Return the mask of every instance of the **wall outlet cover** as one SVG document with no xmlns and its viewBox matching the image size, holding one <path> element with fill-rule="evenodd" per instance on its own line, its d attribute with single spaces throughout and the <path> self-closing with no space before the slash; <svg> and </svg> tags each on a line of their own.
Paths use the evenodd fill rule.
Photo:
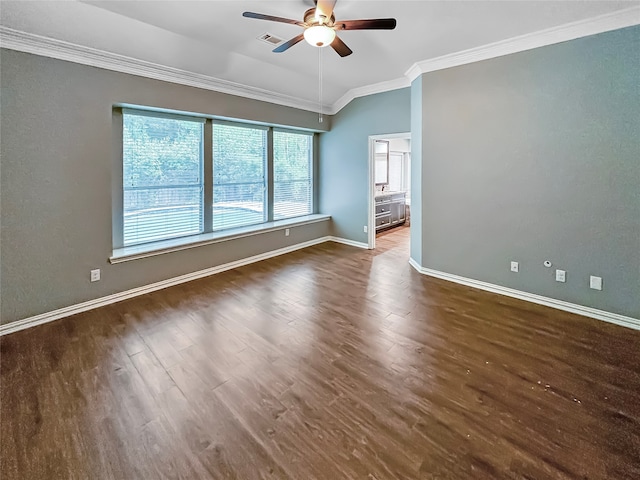
<svg viewBox="0 0 640 480">
<path fill-rule="evenodd" d="M 514 272 L 519 272 L 519 263 L 515 261 L 511 261 L 510 268 L 511 271 Z"/>
<path fill-rule="evenodd" d="M 563 284 L 566 280 L 566 271 L 557 269 L 556 272 L 556 281 L 559 282 L 563 282 Z"/>
<path fill-rule="evenodd" d="M 602 290 L 602 278 L 597 276 L 590 276 L 590 288 L 596 290 Z"/>
<path fill-rule="evenodd" d="M 96 282 L 100 280 L 101 276 L 101 274 L 100 269 L 94 269 L 90 271 L 90 281 L 92 282 Z"/>
</svg>

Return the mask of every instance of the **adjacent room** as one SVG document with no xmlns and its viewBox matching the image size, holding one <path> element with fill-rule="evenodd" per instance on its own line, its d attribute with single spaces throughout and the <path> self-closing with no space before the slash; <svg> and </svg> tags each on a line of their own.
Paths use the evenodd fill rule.
<svg viewBox="0 0 640 480">
<path fill-rule="evenodd" d="M 77 479 L 636 479 L 640 478 L 640 6 L 639 1 L 366 1 L 362 0 L 186 1 L 2 1 L 0 8 L 0 475 L 1 479 Z"/>
</svg>

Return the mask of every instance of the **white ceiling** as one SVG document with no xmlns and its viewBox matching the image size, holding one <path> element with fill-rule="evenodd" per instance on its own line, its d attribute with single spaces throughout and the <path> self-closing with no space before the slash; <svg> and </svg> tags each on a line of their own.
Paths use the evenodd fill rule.
<svg viewBox="0 0 640 480">
<path fill-rule="evenodd" d="M 319 50 L 303 42 L 280 54 L 271 53 L 273 46 L 258 40 L 258 36 L 266 32 L 287 40 L 302 32 L 298 26 L 244 18 L 241 13 L 245 10 L 302 20 L 303 12 L 314 4 L 312 0 L 266 1 L 1 1 L 0 23 L 3 27 L 64 41 L 215 78 L 311 102 L 318 100 L 318 62 Z M 535 32 L 637 6 L 639 1 L 458 1 L 338 0 L 335 10 L 337 20 L 365 18 L 395 17 L 399 23 L 394 31 L 340 31 L 340 37 L 355 51 L 350 57 L 341 58 L 330 49 L 322 49 L 324 72 L 324 104 L 332 105 L 352 89 L 401 78 L 415 63 Z"/>
</svg>

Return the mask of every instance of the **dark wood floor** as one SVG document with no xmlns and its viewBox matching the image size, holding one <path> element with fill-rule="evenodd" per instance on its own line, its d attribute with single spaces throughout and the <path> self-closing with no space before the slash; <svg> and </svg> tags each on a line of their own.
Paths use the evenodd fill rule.
<svg viewBox="0 0 640 480">
<path fill-rule="evenodd" d="M 1 338 L 1 479 L 315 479 L 640 479 L 640 332 L 422 276 L 408 266 L 408 228 L 379 235 L 375 252 L 332 243 L 324 244 L 14 334 Z"/>
</svg>

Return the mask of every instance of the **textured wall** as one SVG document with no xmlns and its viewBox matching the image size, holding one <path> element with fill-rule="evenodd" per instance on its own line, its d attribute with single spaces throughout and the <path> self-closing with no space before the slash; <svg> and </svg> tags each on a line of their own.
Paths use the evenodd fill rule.
<svg viewBox="0 0 640 480">
<path fill-rule="evenodd" d="M 1 212 L 0 220 L 1 322 L 6 323 L 67 306 L 327 235 L 328 222 L 293 228 L 290 238 L 275 232 L 115 265 L 107 263 L 112 249 L 112 160 L 118 139 L 113 138 L 112 109 L 113 103 L 128 103 L 313 129 L 318 127 L 317 114 L 249 99 L 148 79 L 8 50 L 2 50 L 1 61 Z M 94 268 L 102 268 L 102 281 L 89 283 L 89 271 Z"/>
<path fill-rule="evenodd" d="M 422 259 L 415 258 L 424 267 L 630 316 L 640 318 L 640 80 L 640 27 L 633 27 L 423 75 L 421 125 L 414 126 L 422 133 L 421 157 L 414 151 L 413 166 L 422 163 Z M 603 276 L 603 292 L 589 289 L 589 275 Z M 567 271 L 567 283 L 557 283 L 554 278 L 555 267 Z M 520 261 L 520 274 L 509 272 L 509 260 Z M 544 268 L 543 260 L 553 261 L 554 268 Z"/>
<path fill-rule="evenodd" d="M 398 90 L 357 98 L 351 102 L 332 118 L 331 131 L 320 135 L 320 212 L 332 215 L 332 224 L 336 236 L 364 243 L 368 242 L 368 234 L 363 232 L 363 226 L 368 223 L 368 195 L 370 186 L 368 174 L 369 156 L 368 136 L 373 135 L 408 132 L 411 128 L 410 121 L 410 111 L 411 93 L 409 87 Z"/>
</svg>

